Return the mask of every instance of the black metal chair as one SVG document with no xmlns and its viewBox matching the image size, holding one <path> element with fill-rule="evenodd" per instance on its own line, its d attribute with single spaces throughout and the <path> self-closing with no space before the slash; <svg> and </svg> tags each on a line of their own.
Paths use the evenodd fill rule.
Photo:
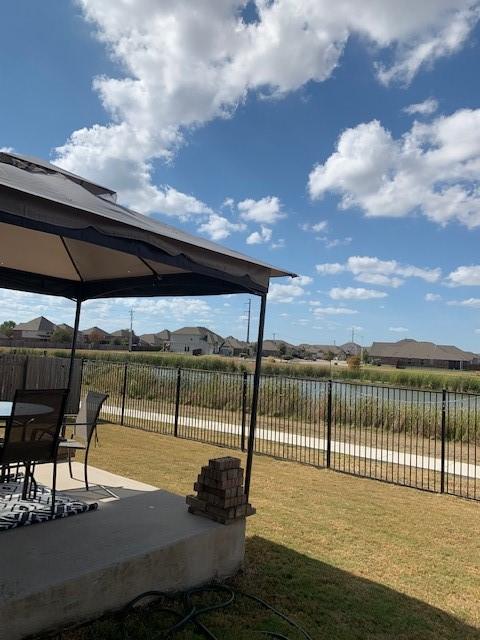
<svg viewBox="0 0 480 640">
<path fill-rule="evenodd" d="M 88 477 L 88 456 L 93 435 L 96 433 L 98 418 L 103 404 L 108 397 L 108 395 L 93 391 L 89 391 L 86 397 L 82 402 L 78 415 L 75 422 L 72 438 L 60 442 L 59 447 L 59 453 L 67 452 L 70 476 L 73 478 L 71 459 L 71 451 L 85 450 L 84 469 L 84 476 L 86 489 L 89 490 Z"/>
<path fill-rule="evenodd" d="M 52 518 L 55 512 L 56 480 L 58 448 L 68 390 L 64 389 L 45 390 L 17 390 L 14 398 L 11 415 L 6 424 L 4 439 L 0 444 L 0 467 L 8 467 L 15 464 L 25 466 L 25 475 L 22 494 L 22 498 L 26 500 L 28 488 L 36 484 L 32 474 L 36 464 L 53 463 L 52 499 Z"/>
</svg>

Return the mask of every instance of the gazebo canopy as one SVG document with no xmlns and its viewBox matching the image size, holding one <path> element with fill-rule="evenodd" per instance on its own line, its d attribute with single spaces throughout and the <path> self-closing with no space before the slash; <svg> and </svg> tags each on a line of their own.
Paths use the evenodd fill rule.
<svg viewBox="0 0 480 640">
<path fill-rule="evenodd" d="M 207 295 L 234 293 L 266 294 L 271 277 L 294 275 L 164 224 L 117 204 L 115 192 L 36 158 L 0 152 L 0 287 L 61 296 L 82 300 L 109 297 Z"/>
</svg>

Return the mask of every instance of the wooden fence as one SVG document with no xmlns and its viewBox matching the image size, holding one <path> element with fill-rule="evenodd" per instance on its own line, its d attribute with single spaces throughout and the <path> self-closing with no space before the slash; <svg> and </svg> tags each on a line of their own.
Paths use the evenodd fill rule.
<svg viewBox="0 0 480 640">
<path fill-rule="evenodd" d="M 16 389 L 43 389 L 66 388 L 68 383 L 69 365 L 69 358 L 45 357 L 5 354 L 0 354 L 0 400 L 12 402 Z M 67 413 L 77 413 L 79 405 L 82 370 L 82 359 L 75 359 L 71 389 L 67 404 Z"/>
</svg>

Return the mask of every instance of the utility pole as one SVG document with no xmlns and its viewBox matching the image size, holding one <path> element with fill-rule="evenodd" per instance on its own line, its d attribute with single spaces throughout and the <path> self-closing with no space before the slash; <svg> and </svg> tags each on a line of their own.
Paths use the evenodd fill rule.
<svg viewBox="0 0 480 640">
<path fill-rule="evenodd" d="M 273 340 L 275 343 L 276 334 L 274 331 L 273 336 Z"/>
<path fill-rule="evenodd" d="M 133 322 L 134 310 L 133 306 L 130 310 L 130 323 L 129 340 L 128 351 L 130 352 L 132 351 L 133 343 Z"/>
<path fill-rule="evenodd" d="M 246 341 L 248 345 L 250 341 L 250 331 L 251 311 L 251 298 L 250 298 L 247 303 L 248 308 L 247 315 L 247 332 Z"/>
<path fill-rule="evenodd" d="M 351 332 L 352 330 L 351 341 L 353 343 L 354 343 L 355 329 L 355 327 L 352 327 Z"/>
</svg>

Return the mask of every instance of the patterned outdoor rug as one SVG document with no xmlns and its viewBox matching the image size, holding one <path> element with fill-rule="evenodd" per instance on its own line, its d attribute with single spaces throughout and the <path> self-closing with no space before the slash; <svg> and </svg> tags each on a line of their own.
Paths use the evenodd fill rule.
<svg viewBox="0 0 480 640">
<path fill-rule="evenodd" d="M 37 496 L 22 500 L 23 476 L 16 479 L 11 477 L 4 482 L 0 482 L 0 532 L 22 526 L 45 522 L 51 519 L 51 490 L 38 483 Z M 66 495 L 57 492 L 55 502 L 55 512 L 53 519 L 65 518 L 97 509 L 99 503 L 87 503 L 76 500 Z"/>
</svg>

